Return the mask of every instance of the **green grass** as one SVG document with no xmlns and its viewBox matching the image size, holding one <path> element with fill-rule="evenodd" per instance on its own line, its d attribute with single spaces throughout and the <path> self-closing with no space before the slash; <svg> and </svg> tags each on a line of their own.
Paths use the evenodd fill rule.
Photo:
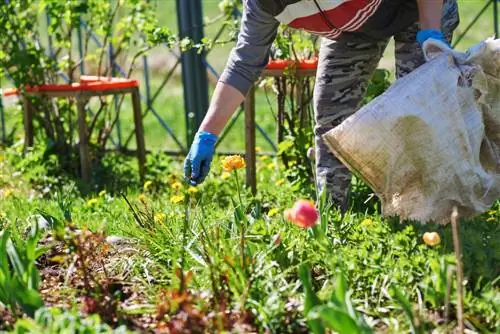
<svg viewBox="0 0 500 334">
<path fill-rule="evenodd" d="M 321 225 L 327 239 L 321 239 L 321 233 L 299 228 L 281 218 L 285 209 L 291 207 L 297 197 L 281 166 L 277 168 L 271 157 L 265 157 L 258 163 L 259 195 L 253 199 L 245 188 L 242 192 L 242 203 L 233 208 L 232 200 L 239 204 L 235 175 L 223 180 L 219 162 L 215 160 L 211 176 L 188 201 L 186 185 L 174 183 L 182 179 L 180 162 L 161 155 L 148 157 L 148 183 L 144 189 L 137 179 L 135 161 L 110 154 L 106 160 L 94 192 L 82 197 L 73 179 L 57 173 L 57 164 L 40 159 L 42 152 L 37 150 L 22 158 L 15 147 L 0 150 L 0 228 L 12 227 L 22 236 L 33 215 L 43 212 L 66 224 L 96 232 L 130 238 L 135 242 L 110 256 L 95 254 L 93 274 L 105 280 L 98 264 L 101 256 L 107 267 L 107 277 L 117 277 L 136 293 L 119 303 L 119 317 L 138 320 L 130 305 L 140 303 L 146 315 L 155 316 L 157 307 L 176 299 L 162 299 L 162 292 L 175 293 L 180 287 L 179 266 L 192 277 L 187 286 L 193 303 L 203 316 L 223 305 L 235 316 L 247 313 L 242 322 L 259 331 L 267 330 L 278 333 L 304 331 L 306 319 L 301 305 L 308 302 L 298 275 L 300 266 L 306 264 L 312 269 L 312 289 L 323 305 L 316 308 L 332 307 L 338 304 L 326 304 L 330 294 L 339 288 L 339 273 L 347 279 L 350 302 L 357 311 L 355 318 L 380 332 L 408 332 L 410 327 L 401 299 L 395 297 L 393 290 L 397 288 L 408 302 L 421 332 L 435 329 L 446 332 L 456 325 L 454 314 L 455 290 L 452 284 L 450 323 L 443 323 L 446 300 L 446 271 L 454 265 L 450 227 L 427 225 L 381 218 L 373 201 L 363 204 L 369 195 L 368 189 L 356 183 L 353 189 L 354 207 L 342 218 L 337 210 L 322 209 Z M 494 331 L 498 326 L 500 249 L 497 242 L 500 236 L 500 201 L 490 211 L 461 225 L 466 280 L 465 311 L 468 327 L 481 332 Z M 81 311 L 80 316 L 85 317 L 78 280 L 74 278 L 49 291 L 51 305 L 68 304 Z M 66 261 L 59 260 L 42 277 L 45 282 L 55 272 L 66 272 L 73 255 L 67 255 Z M 443 242 L 437 247 L 426 246 L 421 239 L 425 231 L 438 231 Z M 195 321 L 194 315 L 171 306 L 162 320 L 168 322 L 181 315 Z M 242 232 L 245 237 L 245 266 L 240 265 Z M 139 223 L 121 195 L 125 195 L 140 216 Z M 187 196 L 184 202 L 172 203 L 176 195 Z M 222 299 L 214 299 L 216 293 L 223 293 Z M 236 320 L 225 319 L 232 325 Z M 129 323 L 129 329 L 138 329 Z M 66 204 L 61 207 L 61 197 Z M 343 308 L 348 305 L 338 301 Z"/>
</svg>

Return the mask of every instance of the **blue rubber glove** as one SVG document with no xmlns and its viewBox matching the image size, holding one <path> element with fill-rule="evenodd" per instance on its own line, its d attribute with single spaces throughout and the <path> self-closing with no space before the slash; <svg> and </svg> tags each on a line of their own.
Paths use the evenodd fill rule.
<svg viewBox="0 0 500 334">
<path fill-rule="evenodd" d="M 202 183 L 208 174 L 215 150 L 215 145 L 217 140 L 217 136 L 208 132 L 197 132 L 188 154 L 184 162 L 184 176 L 187 182 L 194 186 Z"/>
<path fill-rule="evenodd" d="M 425 29 L 427 30 L 422 30 L 418 31 L 416 38 L 421 47 L 425 41 L 429 39 L 433 39 L 438 40 L 443 42 L 451 48 L 450 44 L 449 43 L 442 32 L 434 29 Z"/>
</svg>

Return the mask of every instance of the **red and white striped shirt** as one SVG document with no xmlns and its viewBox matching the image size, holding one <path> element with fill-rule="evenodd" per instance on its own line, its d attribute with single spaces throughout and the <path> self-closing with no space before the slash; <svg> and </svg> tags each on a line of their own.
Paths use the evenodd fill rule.
<svg viewBox="0 0 500 334">
<path fill-rule="evenodd" d="M 383 0 L 313 0 L 287 1 L 261 0 L 259 3 L 263 9 L 274 16 L 276 20 L 293 28 L 301 29 L 333 39 L 339 36 L 343 32 L 352 32 L 356 31 L 375 13 L 382 1 Z"/>
</svg>

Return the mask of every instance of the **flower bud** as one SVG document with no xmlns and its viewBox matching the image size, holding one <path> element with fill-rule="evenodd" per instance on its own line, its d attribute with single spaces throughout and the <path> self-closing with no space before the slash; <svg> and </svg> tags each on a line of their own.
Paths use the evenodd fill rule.
<svg viewBox="0 0 500 334">
<path fill-rule="evenodd" d="M 440 235 L 438 233 L 434 232 L 426 232 L 425 234 L 424 232 L 423 239 L 424 243 L 430 246 L 435 246 L 441 243 Z"/>
<path fill-rule="evenodd" d="M 304 228 L 308 228 L 312 227 L 316 224 L 319 214 L 315 207 L 313 202 L 306 200 L 298 200 L 291 209 L 285 210 L 284 215 L 286 220 L 290 221 L 300 227 Z"/>
</svg>

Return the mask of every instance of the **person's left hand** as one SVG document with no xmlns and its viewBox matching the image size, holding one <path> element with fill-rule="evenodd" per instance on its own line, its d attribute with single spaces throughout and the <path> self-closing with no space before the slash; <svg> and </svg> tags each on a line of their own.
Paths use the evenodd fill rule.
<svg viewBox="0 0 500 334">
<path fill-rule="evenodd" d="M 418 32 L 416 37 L 417 41 L 420 45 L 422 47 L 425 41 L 429 39 L 433 39 L 438 40 L 444 43 L 451 48 L 451 46 L 442 32 L 438 30 L 434 29 L 426 29 L 418 31 Z"/>
</svg>

